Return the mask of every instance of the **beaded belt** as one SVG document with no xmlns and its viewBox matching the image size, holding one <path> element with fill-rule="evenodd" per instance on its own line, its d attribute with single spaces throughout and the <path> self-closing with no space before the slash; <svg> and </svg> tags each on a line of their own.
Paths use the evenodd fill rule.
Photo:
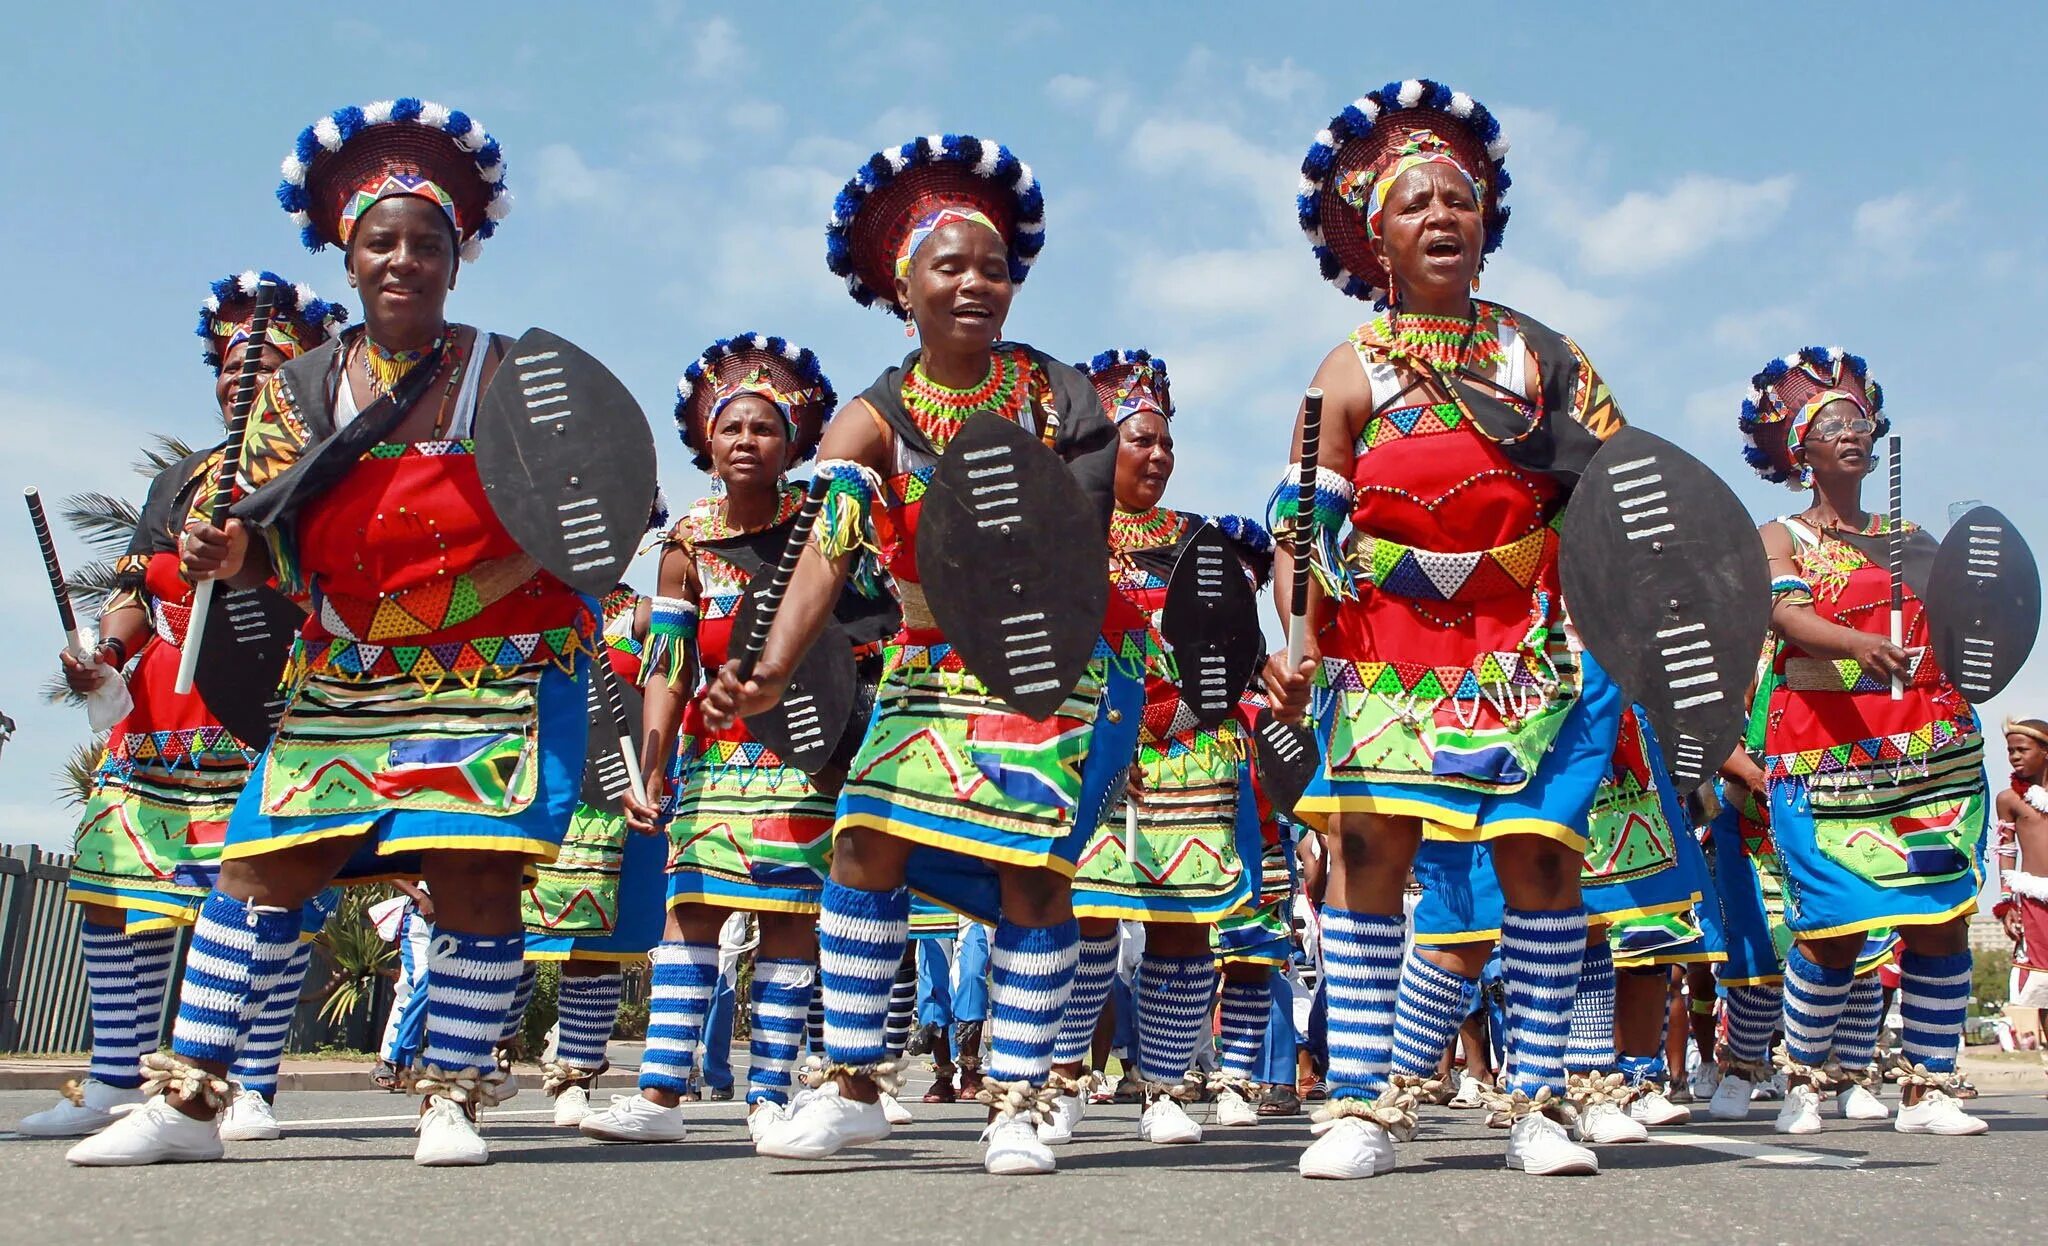
<svg viewBox="0 0 2048 1246">
<path fill-rule="evenodd" d="M 1827 659 L 1807 657 L 1788 657 L 1784 663 L 1783 683 L 1788 689 L 1805 692 L 1852 693 L 1872 693 L 1890 690 L 1891 684 L 1889 677 L 1871 672 L 1853 659 Z M 1936 686 L 1941 678 L 1941 672 L 1925 647 L 1908 648 L 1909 673 L 1903 682 L 1908 687 L 1924 688 Z"/>
<path fill-rule="evenodd" d="M 171 645 L 182 648 L 188 630 L 191 613 L 191 605 L 170 603 L 160 600 L 152 600 L 151 612 L 154 632 L 161 638 Z"/>
<path fill-rule="evenodd" d="M 1555 557 L 1557 535 L 1553 525 L 1545 525 L 1517 540 L 1491 549 L 1473 552 L 1444 552 L 1425 550 L 1355 530 L 1346 542 L 1344 560 L 1358 578 L 1383 591 L 1411 598 L 1446 601 L 1473 601 L 1533 589 L 1544 565 Z"/>
</svg>

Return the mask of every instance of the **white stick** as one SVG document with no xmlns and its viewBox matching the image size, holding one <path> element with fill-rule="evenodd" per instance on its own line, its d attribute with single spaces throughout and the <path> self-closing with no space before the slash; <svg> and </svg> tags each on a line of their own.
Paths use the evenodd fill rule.
<svg viewBox="0 0 2048 1246">
<path fill-rule="evenodd" d="M 197 661 L 205 629 L 204 622 L 209 609 L 215 580 L 200 580 L 194 587 L 187 627 L 186 642 L 182 647 L 173 690 L 180 695 L 189 695 L 193 690 Z"/>
</svg>

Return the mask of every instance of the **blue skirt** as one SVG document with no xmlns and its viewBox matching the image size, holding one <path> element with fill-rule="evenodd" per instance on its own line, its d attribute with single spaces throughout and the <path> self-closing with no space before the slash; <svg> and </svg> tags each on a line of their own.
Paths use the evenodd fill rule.
<svg viewBox="0 0 2048 1246">
<path fill-rule="evenodd" d="M 642 957 L 660 942 L 665 922 L 667 836 L 630 833 L 625 838 L 621 863 L 616 917 L 613 930 L 607 934 L 588 936 L 526 936 L 526 955 L 529 960 L 584 960 L 629 961 Z"/>
</svg>

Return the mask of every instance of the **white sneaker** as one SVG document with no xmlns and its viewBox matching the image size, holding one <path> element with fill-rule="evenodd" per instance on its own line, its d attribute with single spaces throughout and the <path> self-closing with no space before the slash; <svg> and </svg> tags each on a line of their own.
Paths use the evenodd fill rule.
<svg viewBox="0 0 2048 1246">
<path fill-rule="evenodd" d="M 765 1130 L 770 1126 L 788 1120 L 793 1111 L 790 1105 L 775 1102 L 771 1100 L 762 1100 L 751 1106 L 747 1120 L 750 1137 L 758 1146 Z"/>
<path fill-rule="evenodd" d="M 908 1125 L 914 1122 L 914 1116 L 895 1096 L 887 1093 L 881 1093 L 878 1098 L 886 1120 L 892 1127 Z"/>
<path fill-rule="evenodd" d="M 1257 1126 L 1259 1119 L 1255 1107 L 1242 1096 L 1236 1089 L 1226 1088 L 1217 1093 L 1213 1123 L 1219 1127 L 1242 1127 Z"/>
<path fill-rule="evenodd" d="M 1083 1094 L 1060 1094 L 1054 1098 L 1052 1115 L 1047 1119 L 1040 1121 L 1036 1127 L 1039 1140 L 1049 1146 L 1065 1145 L 1072 1142 L 1076 1128 L 1085 1115 L 1086 1100 Z"/>
<path fill-rule="evenodd" d="M 419 1137 L 415 1153 L 415 1163 L 422 1166 L 477 1166 L 489 1163 L 489 1151 L 475 1124 L 457 1102 L 437 1096 L 430 1096 L 415 1127 Z"/>
<path fill-rule="evenodd" d="M 1773 1125 L 1774 1131 L 1781 1134 L 1802 1135 L 1819 1133 L 1822 1128 L 1818 1093 L 1809 1085 L 1790 1085 L 1783 1104 Z"/>
<path fill-rule="evenodd" d="M 613 1096 L 609 1109 L 585 1114 L 576 1127 L 585 1135 L 602 1142 L 627 1143 L 679 1142 L 687 1136 L 684 1110 L 680 1107 L 665 1107 L 639 1094 Z"/>
<path fill-rule="evenodd" d="M 1703 1060 L 1693 1069 L 1688 1086 L 1695 1102 L 1704 1102 L 1712 1099 L 1717 1092 L 1722 1077 L 1719 1065 L 1710 1060 Z"/>
<path fill-rule="evenodd" d="M 1629 1113 L 1633 1119 L 1646 1126 L 1658 1127 L 1688 1124 L 1693 1116 L 1690 1108 L 1675 1103 L 1662 1092 L 1651 1090 L 1636 1098 L 1630 1105 Z"/>
<path fill-rule="evenodd" d="M 1179 1102 L 1168 1096 L 1161 1095 L 1155 1098 L 1144 1110 L 1139 1121 L 1138 1131 L 1140 1139 L 1157 1144 L 1188 1144 L 1201 1142 L 1202 1132 L 1200 1125 L 1191 1118 Z"/>
<path fill-rule="evenodd" d="M 764 1125 L 756 1141 L 757 1154 L 787 1159 L 825 1159 L 846 1147 L 878 1142 L 888 1137 L 892 1129 L 880 1104 L 863 1102 L 843 1096 L 836 1084 L 821 1088 L 815 1095 L 796 1106 L 787 1119 Z"/>
<path fill-rule="evenodd" d="M 158 1096 L 127 1112 L 98 1133 L 74 1145 L 65 1156 L 70 1163 L 82 1166 L 128 1166 L 170 1162 L 206 1162 L 220 1159 L 224 1152 L 215 1120 L 193 1120 Z"/>
<path fill-rule="evenodd" d="M 1486 1087 L 1480 1080 L 1468 1074 L 1460 1074 L 1457 1091 L 1447 1106 L 1454 1109 L 1476 1109 L 1482 1105 Z"/>
<path fill-rule="evenodd" d="M 1614 1103 L 1604 1102 L 1589 1106 L 1578 1113 L 1570 1133 L 1580 1141 L 1603 1145 L 1634 1143 L 1646 1141 L 1649 1133 L 1644 1125 Z"/>
<path fill-rule="evenodd" d="M 1952 1136 L 1967 1136 L 1980 1134 L 1988 1130 L 1988 1123 L 1963 1111 L 1955 1099 L 1940 1090 L 1929 1090 L 1913 1105 L 1900 1107 L 1894 1122 L 1894 1130 L 1901 1133 Z"/>
<path fill-rule="evenodd" d="M 13 1129 L 24 1136 L 48 1138 L 84 1137 L 104 1129 L 114 1121 L 118 1114 L 115 1109 L 144 1103 L 144 1095 L 141 1089 L 118 1088 L 88 1077 L 79 1086 L 81 1102 L 75 1103 L 63 1097 L 55 1106 L 22 1118 Z"/>
<path fill-rule="evenodd" d="M 1766 1081 L 1756 1084 L 1752 1093 L 1752 1099 L 1760 1101 L 1778 1101 L 1786 1098 L 1789 1088 L 1789 1083 L 1784 1072 L 1778 1072 Z"/>
<path fill-rule="evenodd" d="M 1865 1086 L 1859 1084 L 1850 1086 L 1836 1094 L 1836 1114 L 1843 1119 L 1861 1121 L 1879 1121 L 1889 1119 L 1891 1113 L 1889 1107 Z"/>
<path fill-rule="evenodd" d="M 564 1087 L 555 1097 L 553 1111 L 553 1124 L 559 1127 L 576 1127 L 591 1112 L 589 1091 L 582 1084 L 572 1084 Z"/>
<path fill-rule="evenodd" d="M 1296 1166 L 1303 1178 L 1343 1180 L 1370 1178 L 1393 1170 L 1397 1163 L 1393 1140 L 1382 1126 L 1356 1117 L 1342 1117 L 1313 1125 L 1310 1131 L 1318 1137 L 1303 1153 Z"/>
<path fill-rule="evenodd" d="M 1712 1118 L 1722 1120 L 1743 1120 L 1749 1117 L 1754 1087 L 1752 1083 L 1740 1075 L 1729 1073 L 1720 1078 L 1709 1102 L 1708 1111 Z"/>
<path fill-rule="evenodd" d="M 1564 1126 L 1540 1113 L 1532 1113 L 1514 1122 L 1510 1128 L 1505 1161 L 1508 1169 L 1519 1169 L 1534 1175 L 1592 1175 L 1598 1172 L 1597 1158 L 1591 1150 L 1572 1143 Z"/>
<path fill-rule="evenodd" d="M 267 1141 L 281 1138 L 283 1131 L 275 1116 L 271 1105 L 258 1091 L 242 1089 L 229 1105 L 220 1123 L 219 1134 L 222 1141 Z"/>
<path fill-rule="evenodd" d="M 1053 1173 L 1056 1167 L 1056 1161 L 1050 1149 L 1039 1137 L 1036 1125 L 1022 1117 L 1013 1116 L 990 1124 L 982 1133 L 981 1140 L 987 1144 L 984 1160 L 984 1170 L 991 1175 L 1036 1175 Z"/>
</svg>

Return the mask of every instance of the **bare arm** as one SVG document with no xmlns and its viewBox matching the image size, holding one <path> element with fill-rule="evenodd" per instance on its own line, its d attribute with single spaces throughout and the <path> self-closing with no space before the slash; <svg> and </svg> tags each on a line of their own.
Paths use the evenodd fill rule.
<svg viewBox="0 0 2048 1246">
<path fill-rule="evenodd" d="M 812 544 L 805 548 L 754 672 L 743 685 L 738 678 L 738 658 L 728 661 L 706 690 L 704 704 L 707 723 L 722 731 L 739 717 L 766 709 L 778 701 L 794 669 L 823 630 L 841 594 L 852 563 L 851 553 L 829 561 Z M 886 471 L 888 445 L 868 406 L 857 399 L 839 411 L 827 427 L 819 451 L 820 460 L 849 460 L 879 473 Z"/>
<path fill-rule="evenodd" d="M 1907 674 L 1908 660 L 1903 650 L 1889 642 L 1886 637 L 1837 624 L 1821 617 L 1808 601 L 1780 594 L 1773 604 L 1771 620 L 1773 630 L 1811 655 L 1829 659 L 1852 659 L 1867 669 L 1888 677 Z M 1776 521 L 1762 525 L 1760 529 L 1773 578 L 1799 575 L 1791 534 Z"/>
<path fill-rule="evenodd" d="M 696 671 L 690 671 L 680 687 L 658 675 L 648 680 L 644 689 L 642 738 L 639 744 L 646 798 L 644 805 L 629 791 L 621 798 L 629 827 L 636 832 L 653 833 L 656 817 L 664 797 L 668 766 L 682 714 L 695 690 Z M 664 552 L 658 572 L 658 595 L 698 604 L 701 596 L 690 552 L 678 545 L 669 545 Z M 636 608 L 635 631 L 644 636 L 650 604 L 644 600 Z"/>
</svg>

